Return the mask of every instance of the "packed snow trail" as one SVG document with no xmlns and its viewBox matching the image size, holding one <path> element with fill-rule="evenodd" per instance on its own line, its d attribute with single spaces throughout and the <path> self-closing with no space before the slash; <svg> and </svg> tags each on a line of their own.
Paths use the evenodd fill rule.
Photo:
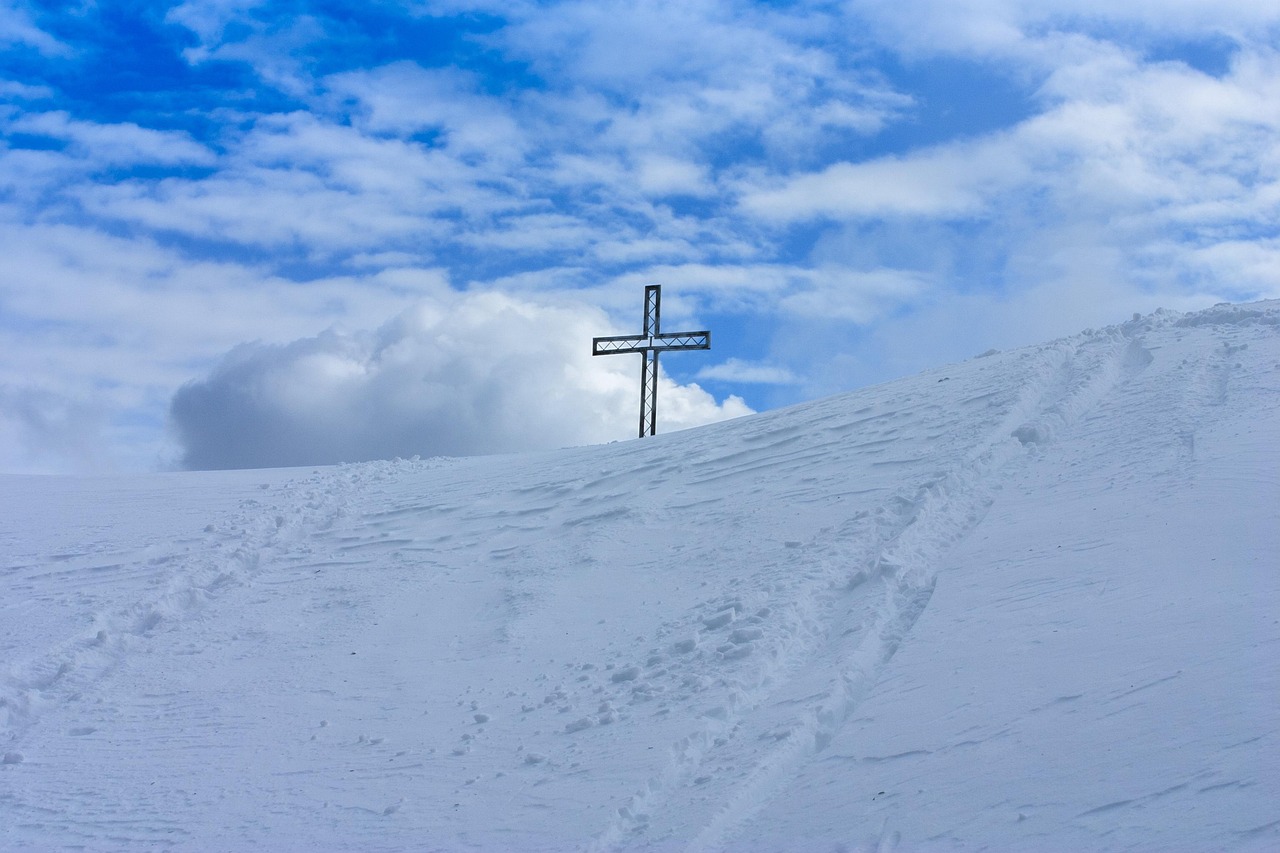
<svg viewBox="0 0 1280 853">
<path fill-rule="evenodd" d="M 0 479 L 9 514 L 0 530 L 0 847 L 141 848 L 747 850 L 997 846 L 1263 848 L 1279 838 L 1276 675 L 1280 476 L 1280 308 L 1269 302 L 1185 315 L 1163 313 L 1039 347 L 998 354 L 841 397 L 646 441 L 515 457 L 403 461 L 322 469 L 81 480 Z M 1212 575 L 1178 560 L 1217 547 L 1230 569 Z M 1180 619 L 1185 643 L 1166 637 Z"/>
<path fill-rule="evenodd" d="M 874 846 L 887 840 L 952 850 L 980 840 L 998 847 L 1089 849 L 1273 849 L 1280 834 L 1275 795 L 1280 788 L 1276 593 L 1280 592 L 1280 456 L 1275 445 L 1280 389 L 1280 320 L 1273 305 L 1222 308 L 1187 317 L 1160 315 L 1145 322 L 1152 359 L 1140 381 L 1118 385 L 1051 445 L 1038 445 L 1030 464 L 1014 469 L 982 526 L 941 563 L 936 594 L 893 672 L 859 709 L 858 723 L 832 740 L 823 759 L 803 767 L 777 796 L 738 828 L 733 849 L 775 849 L 804 835 L 812 845 Z M 866 816 L 859 834 L 824 820 L 832 811 L 854 806 Z M 966 776 L 983 788 L 979 795 L 959 789 Z"/>
<path fill-rule="evenodd" d="M 993 430 L 952 458 L 940 453 L 930 461 L 939 467 L 908 495 L 898 494 L 876 509 L 875 524 L 863 531 L 840 530 L 837 541 L 864 549 L 847 561 L 838 560 L 805 594 L 804 610 L 812 620 L 811 626 L 788 626 L 783 632 L 808 635 L 813 641 L 797 663 L 776 660 L 766 669 L 757 693 L 734 716 L 730 737 L 703 738 L 695 762 L 697 768 L 726 753 L 734 754 L 733 765 L 753 768 L 744 780 L 724 785 L 711 774 L 700 774 L 704 786 L 722 789 L 712 799 L 716 810 L 690 846 L 690 850 L 718 849 L 731 831 L 767 803 L 778 786 L 822 752 L 844 726 L 922 612 L 933 592 L 939 556 L 980 522 L 1006 467 L 1025 456 L 1027 445 L 1044 443 L 1055 433 L 1071 425 L 1112 388 L 1146 366 L 1152 358 L 1127 327 L 1044 348 L 1031 358 L 1029 378 Z M 643 827 L 651 838 L 659 835 L 646 819 L 640 827 L 629 816 L 646 812 L 658 786 L 651 786 L 622 816 L 632 834 Z M 680 781 L 699 777 L 698 770 L 685 767 Z M 800 672 L 795 684 L 788 682 L 787 669 Z M 624 834 L 614 831 L 605 836 L 611 844 Z M 952 381 L 929 376 L 925 381 Z"/>
<path fill-rule="evenodd" d="M 71 542 L 43 562 L 27 554 L 5 567 L 6 589 L 12 593 L 8 607 L 40 612 L 61 607 L 86 627 L 29 657 L 14 656 L 0 690 L 0 736 L 13 740 L 37 720 L 42 708 L 63 703 L 111 671 L 143 638 L 165 623 L 178 623 L 194 617 L 227 586 L 249 582 L 273 556 L 288 552 L 292 540 L 331 526 L 341 512 L 340 490 L 333 487 L 340 475 L 330 474 L 287 480 L 281 488 L 289 497 L 284 501 L 272 500 L 266 483 L 257 484 L 254 497 L 242 498 L 234 513 L 172 544 L 159 535 L 149 542 L 116 542 L 105 539 L 112 533 L 104 524 L 89 543 Z M 33 634 L 5 632 L 6 650 L 41 648 Z M 147 483 L 161 500 L 171 500 L 175 476 Z M 56 488 L 73 484 L 92 495 L 96 490 L 78 481 L 49 482 Z M 10 628 L 26 627 L 36 621 L 6 620 Z M 84 495 L 59 494 L 60 501 L 84 500 Z M 53 619 L 35 624 L 66 629 Z M 29 485 L 39 480 L 20 478 L 18 484 Z M 206 475 L 190 475 L 194 486 Z M 148 592 L 138 597 L 137 585 L 144 585 Z"/>
</svg>

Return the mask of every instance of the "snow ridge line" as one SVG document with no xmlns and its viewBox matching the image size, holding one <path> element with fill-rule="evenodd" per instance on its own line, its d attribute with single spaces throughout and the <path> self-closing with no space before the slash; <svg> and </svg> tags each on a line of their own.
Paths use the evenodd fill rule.
<svg viewBox="0 0 1280 853">
<path fill-rule="evenodd" d="M 735 694 L 722 717 L 674 745 L 672 762 L 618 813 L 618 818 L 587 848 L 594 851 L 618 849 L 627 839 L 645 830 L 649 814 L 678 789 L 688 785 L 717 741 L 733 735 L 736 724 L 778 690 L 777 677 L 796 672 L 804 661 L 833 656 L 835 672 L 823 697 L 809 706 L 796 726 L 765 756 L 686 848 L 691 853 L 719 849 L 737 829 L 763 808 L 791 775 L 826 747 L 855 712 L 926 607 L 936 585 L 936 565 L 942 555 L 981 522 L 1009 465 L 1034 455 L 1084 415 L 1121 382 L 1152 360 L 1128 326 L 1088 333 L 1041 348 L 1021 396 L 998 426 L 955 468 L 921 485 L 913 496 L 898 495 L 883 508 L 868 533 L 858 517 L 841 527 L 861 540 L 842 550 L 854 552 L 852 578 L 849 563 L 824 565 L 816 580 L 798 591 L 785 616 L 785 639 L 775 646 L 772 663 L 753 684 Z M 839 604 L 852 586 L 881 587 L 880 604 L 874 605 L 870 621 L 849 641 L 841 630 Z"/>
<path fill-rule="evenodd" d="M 284 484 L 281 500 L 268 504 L 246 498 L 234 515 L 207 526 L 204 547 L 178 562 L 158 596 L 116 611 L 93 613 L 91 628 L 12 668 L 0 681 L 0 743 L 17 743 L 47 710 L 60 705 L 113 672 L 130 654 L 152 640 L 165 625 L 175 626 L 189 620 L 230 589 L 245 585 L 269 569 L 273 560 L 300 547 L 311 535 L 332 526 L 345 512 L 349 494 L 366 480 L 365 466 L 345 466 L 329 474 Z"/>
</svg>

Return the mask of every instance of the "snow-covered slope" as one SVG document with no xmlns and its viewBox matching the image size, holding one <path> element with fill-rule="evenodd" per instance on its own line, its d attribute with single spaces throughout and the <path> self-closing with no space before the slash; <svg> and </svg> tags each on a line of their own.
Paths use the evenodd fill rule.
<svg viewBox="0 0 1280 853">
<path fill-rule="evenodd" d="M 464 850 L 1269 849 L 1280 841 L 1280 302 L 1153 316 L 1030 349 L 998 354 L 857 393 L 645 441 L 524 456 L 401 461 L 322 469 L 73 479 L 0 478 L 0 846 L 7 848 Z"/>
</svg>

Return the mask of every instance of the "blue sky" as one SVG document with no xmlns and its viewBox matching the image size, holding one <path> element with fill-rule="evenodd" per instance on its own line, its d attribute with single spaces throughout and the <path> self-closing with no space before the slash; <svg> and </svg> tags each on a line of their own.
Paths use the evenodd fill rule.
<svg viewBox="0 0 1280 853">
<path fill-rule="evenodd" d="M 1280 11 L 1273 2 L 1042 0 L 853 0 L 849 2 L 404 2 L 328 3 L 192 0 L 181 4 L 0 2 L 0 250 L 0 470 L 49 472 L 320 463 L 393 455 L 497 452 L 630 438 L 634 427 L 638 358 L 590 359 L 590 336 L 638 331 L 644 283 L 664 284 L 664 328 L 712 328 L 714 350 L 665 357 L 660 428 L 670 429 L 827 395 L 976 355 L 1124 320 L 1132 313 L 1280 296 Z"/>
</svg>

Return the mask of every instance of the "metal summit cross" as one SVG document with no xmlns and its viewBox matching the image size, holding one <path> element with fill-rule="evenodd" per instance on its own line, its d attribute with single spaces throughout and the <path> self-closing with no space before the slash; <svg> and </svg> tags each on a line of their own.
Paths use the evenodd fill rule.
<svg viewBox="0 0 1280 853">
<path fill-rule="evenodd" d="M 710 350 L 710 332 L 706 330 L 664 334 L 660 333 L 660 311 L 661 285 L 648 285 L 645 289 L 645 308 L 643 334 L 593 338 L 593 356 L 627 353 L 639 353 L 643 355 L 640 396 L 639 438 L 656 434 L 658 360 L 659 352 L 677 350 Z"/>
</svg>

